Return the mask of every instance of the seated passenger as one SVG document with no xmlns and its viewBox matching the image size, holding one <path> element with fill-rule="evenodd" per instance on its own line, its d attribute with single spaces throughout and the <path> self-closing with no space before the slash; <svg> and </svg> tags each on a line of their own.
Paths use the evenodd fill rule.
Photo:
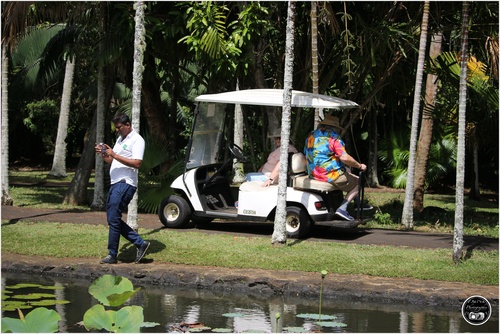
<svg viewBox="0 0 500 334">
<path fill-rule="evenodd" d="M 346 192 L 346 196 L 341 205 L 335 212 L 336 215 L 350 221 L 355 219 L 347 212 L 347 207 L 350 201 L 357 198 L 359 178 L 350 172 L 350 167 L 359 169 L 362 171 L 366 171 L 366 165 L 358 162 L 350 155 L 346 152 L 344 143 L 339 134 L 339 130 L 343 130 L 337 117 L 331 116 L 325 116 L 324 120 L 319 123 L 317 129 L 311 132 L 307 139 L 305 144 L 304 153 L 307 159 L 307 170 L 310 178 L 321 181 L 332 183 L 336 188 Z"/>
<path fill-rule="evenodd" d="M 276 147 L 277 147 L 274 151 L 270 153 L 265 164 L 256 172 L 246 174 L 246 181 L 261 181 L 265 183 L 261 186 L 268 186 L 271 184 L 277 184 L 278 180 L 281 139 L 281 127 L 275 133 L 268 136 L 270 138 L 274 138 Z M 289 153 L 297 153 L 297 150 L 290 142 L 288 150 Z"/>
</svg>

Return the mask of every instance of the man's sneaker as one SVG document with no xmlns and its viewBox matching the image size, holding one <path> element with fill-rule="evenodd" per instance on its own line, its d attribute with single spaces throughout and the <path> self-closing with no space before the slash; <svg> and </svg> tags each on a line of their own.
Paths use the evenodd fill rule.
<svg viewBox="0 0 500 334">
<path fill-rule="evenodd" d="M 107 255 L 105 258 L 101 259 L 100 263 L 103 264 L 115 264 L 117 263 L 117 259 L 111 255 Z"/>
<path fill-rule="evenodd" d="M 144 256 L 146 252 L 150 245 L 150 242 L 146 241 L 145 240 L 141 246 L 137 248 L 137 257 L 136 255 L 135 263 L 138 263 Z"/>
<path fill-rule="evenodd" d="M 351 216 L 350 216 L 348 212 L 344 210 L 340 209 L 337 209 L 335 213 L 337 216 L 341 217 L 346 220 L 351 221 L 352 221 L 355 219 Z"/>
</svg>

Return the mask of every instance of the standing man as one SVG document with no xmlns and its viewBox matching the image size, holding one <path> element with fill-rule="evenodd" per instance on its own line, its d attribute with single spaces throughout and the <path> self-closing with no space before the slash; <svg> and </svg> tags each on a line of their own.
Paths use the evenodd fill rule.
<svg viewBox="0 0 500 334">
<path fill-rule="evenodd" d="M 338 132 L 343 129 L 340 125 L 338 117 L 330 116 L 326 116 L 319 124 L 317 129 L 311 132 L 307 139 L 305 144 L 304 153 L 307 159 L 307 170 L 310 178 L 317 180 L 331 183 L 338 189 L 347 192 L 345 198 L 340 206 L 335 213 L 337 216 L 350 221 L 355 219 L 347 212 L 347 207 L 351 200 L 355 199 L 358 193 L 358 188 L 359 178 L 355 175 L 351 174 L 349 169 L 346 166 L 359 169 L 362 171 L 366 171 L 366 165 L 358 162 L 346 152 L 345 145 Z M 363 207 L 364 211 L 370 209 L 369 207 Z"/>
<path fill-rule="evenodd" d="M 107 163 L 111 164 L 110 171 L 111 184 L 107 198 L 106 211 L 109 228 L 108 245 L 108 255 L 99 262 L 105 264 L 113 264 L 117 263 L 117 259 L 120 237 L 121 235 L 137 247 L 137 255 L 134 263 L 138 263 L 144 256 L 150 244 L 150 242 L 144 240 L 128 225 L 122 220 L 122 213 L 127 207 L 136 191 L 138 182 L 138 170 L 142 163 L 145 147 L 145 141 L 132 127 L 128 115 L 121 113 L 117 113 L 114 117 L 112 121 L 119 136 L 117 141 L 113 148 L 105 144 L 99 144 L 95 146 L 95 151 L 100 154 L 103 160 Z"/>
</svg>

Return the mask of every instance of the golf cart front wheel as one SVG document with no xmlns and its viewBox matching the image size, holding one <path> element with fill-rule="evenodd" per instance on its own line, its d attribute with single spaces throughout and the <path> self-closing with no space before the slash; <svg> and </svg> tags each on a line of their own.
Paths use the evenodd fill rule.
<svg viewBox="0 0 500 334">
<path fill-rule="evenodd" d="M 170 228 L 182 228 L 187 227 L 190 220 L 191 212 L 190 206 L 185 199 L 177 195 L 173 195 L 169 196 L 162 201 L 159 208 L 159 218 L 163 225 Z"/>
<path fill-rule="evenodd" d="M 297 207 L 287 207 L 286 210 L 286 221 L 285 221 L 287 237 L 294 239 L 301 239 L 306 237 L 310 233 L 311 227 L 310 221 L 307 214 L 303 208 Z"/>
</svg>

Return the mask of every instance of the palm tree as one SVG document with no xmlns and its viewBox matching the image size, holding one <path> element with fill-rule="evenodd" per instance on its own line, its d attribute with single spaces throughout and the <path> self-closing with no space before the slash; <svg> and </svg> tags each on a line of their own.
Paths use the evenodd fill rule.
<svg viewBox="0 0 500 334">
<path fill-rule="evenodd" d="M 244 131 L 244 120 L 242 108 L 240 104 L 235 105 L 234 130 L 234 143 L 243 149 L 244 137 L 243 135 Z M 233 169 L 234 173 L 232 182 L 236 185 L 245 181 L 244 168 L 243 162 L 235 160 L 234 158 L 233 163 Z M 236 90 L 239 90 L 239 81 L 237 80 L 236 86 Z"/>
<path fill-rule="evenodd" d="M 317 26 L 317 1 L 312 1 L 311 4 L 311 47 L 312 69 L 312 92 L 319 95 L 319 85 L 318 62 L 318 52 L 317 39 L 318 35 Z M 314 115 L 314 121 L 313 128 L 316 129 L 321 118 L 324 116 L 319 114 L 323 111 L 321 111 L 316 107 Z"/>
<path fill-rule="evenodd" d="M 141 95 L 142 81 L 144 69 L 143 60 L 146 47 L 145 36 L 146 31 L 144 25 L 145 9 L 146 5 L 144 1 L 138 1 L 134 3 L 136 7 L 135 22 L 134 50 L 133 81 L 132 113 L 132 128 L 139 133 L 140 125 L 141 99 Z M 137 218 L 138 196 L 137 190 L 128 206 L 127 224 L 132 228 L 137 230 L 138 228 Z"/>
<path fill-rule="evenodd" d="M 453 250 L 452 258 L 455 265 L 461 261 L 463 253 L 463 224 L 464 202 L 465 157 L 465 133 L 466 113 L 467 91 L 467 67 L 469 55 L 468 48 L 469 2 L 464 1 L 462 12 L 461 48 L 460 71 L 460 79 L 458 127 L 457 161 L 456 184 L 455 219 L 454 229 Z"/>
<path fill-rule="evenodd" d="M 286 38 L 284 80 L 284 94 L 283 98 L 284 102 L 282 117 L 282 123 L 281 142 L 279 176 L 277 205 L 274 224 L 274 228 L 271 241 L 273 245 L 286 243 L 286 201 L 287 181 L 288 159 L 288 153 L 290 133 L 291 113 L 291 105 L 293 78 L 294 42 L 295 5 L 295 1 L 288 1 L 288 8 L 286 34 Z"/>
<path fill-rule="evenodd" d="M 69 112 L 70 114 L 71 94 L 73 81 L 75 70 L 75 60 L 69 56 L 66 62 L 65 78 L 64 79 L 63 88 L 57 133 L 55 149 L 54 154 L 52 168 L 49 175 L 56 177 L 66 177 L 66 139 L 68 132 Z"/>
<path fill-rule="evenodd" d="M 104 132 L 105 130 L 105 117 L 107 101 L 106 100 L 106 90 L 105 63 L 98 63 L 97 90 L 97 96 L 95 116 L 96 121 L 95 138 L 95 143 L 105 143 L 105 138 Z M 104 210 L 106 200 L 104 186 L 105 163 L 100 157 L 95 160 L 95 177 L 93 199 L 91 207 L 96 210 Z M 98 49 L 100 54 L 104 54 L 106 46 L 105 36 L 107 25 L 107 6 L 106 2 L 101 2 L 99 5 L 98 15 L 99 25 L 99 35 Z"/>
<path fill-rule="evenodd" d="M 438 85 L 437 76 L 428 72 L 426 82 L 426 88 L 424 108 L 422 114 L 422 120 L 418 145 L 417 150 L 417 155 L 415 165 L 415 177 L 414 190 L 415 188 L 413 207 L 416 211 L 421 212 L 423 209 L 424 192 L 426 172 L 431 144 L 432 139 L 433 121 L 433 111 L 435 108 Z M 429 57 L 432 59 L 436 58 L 441 52 L 441 48 L 443 37 L 442 33 L 437 33 L 432 36 Z"/>
<path fill-rule="evenodd" d="M 420 35 L 420 40 L 418 62 L 413 105 L 412 116 L 412 121 L 410 143 L 410 153 L 408 165 L 408 175 L 406 185 L 405 198 L 402 216 L 402 224 L 408 229 L 413 228 L 413 192 L 415 168 L 415 157 L 416 153 L 418 125 L 419 121 L 420 103 L 420 98 L 424 66 L 424 62 L 426 50 L 428 20 L 430 3 L 427 0 L 424 4 L 422 23 Z"/>
<path fill-rule="evenodd" d="M 2 49 L 2 65 L 1 80 L 2 90 L 1 94 L 2 98 L 1 115 L 1 138 L 2 142 L 1 163 L 1 172 L 2 194 L 2 198 L 1 205 L 13 205 L 13 200 L 10 196 L 9 187 L 9 179 L 8 170 L 9 154 L 8 117 L 8 68 L 7 45 L 2 41 L 1 47 Z"/>
</svg>

